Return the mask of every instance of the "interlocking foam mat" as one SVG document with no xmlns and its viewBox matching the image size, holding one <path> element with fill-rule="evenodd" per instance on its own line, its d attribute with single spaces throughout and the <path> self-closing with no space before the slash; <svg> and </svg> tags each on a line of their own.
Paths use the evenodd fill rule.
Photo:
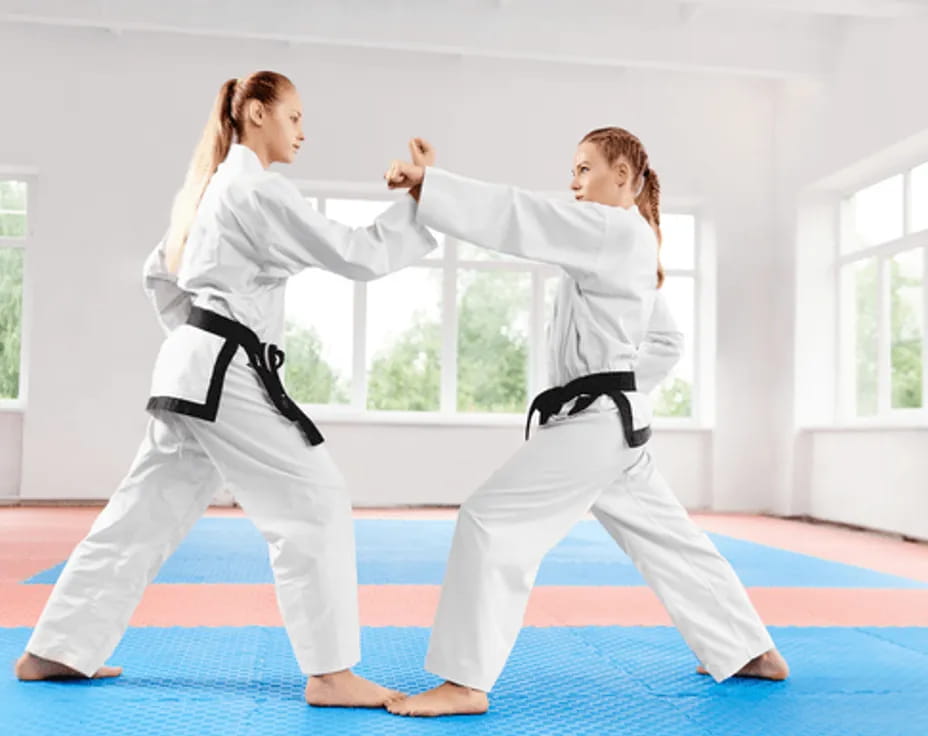
<svg viewBox="0 0 928 736">
<path fill-rule="evenodd" d="M 244 627 L 240 628 L 131 628 L 110 661 L 125 666 L 124 676 L 111 680 L 70 682 L 20 683 L 8 675 L 0 678 L 0 732 L 6 736 L 88 734 L 147 736 L 247 736 L 279 734 L 375 735 L 466 734 L 674 735 L 883 736 L 923 736 L 928 730 L 925 684 L 928 680 L 928 628 L 771 628 L 772 635 L 792 666 L 792 678 L 781 683 L 733 678 L 720 685 L 694 672 L 695 660 L 674 629 L 663 627 L 528 628 L 523 631 L 492 697 L 487 716 L 405 720 L 380 710 L 316 709 L 302 703 L 304 683 L 282 628 Z M 369 628 L 363 630 L 363 661 L 357 672 L 410 693 L 438 684 L 438 679 L 421 670 L 429 632 L 421 628 Z M 0 629 L 0 660 L 10 662 L 21 652 L 30 632 L 26 628 Z"/>
<path fill-rule="evenodd" d="M 355 520 L 359 584 L 441 584 L 454 526 L 453 520 Z M 202 518 L 161 569 L 155 583 L 273 583 L 265 542 L 248 519 Z M 709 534 L 719 550 L 731 563 L 747 587 L 928 588 L 925 583 L 716 534 Z M 582 521 L 547 555 L 540 568 L 536 585 L 617 586 L 642 586 L 644 582 L 629 560 L 597 521 Z M 55 583 L 64 562 L 29 578 L 26 583 Z"/>
</svg>

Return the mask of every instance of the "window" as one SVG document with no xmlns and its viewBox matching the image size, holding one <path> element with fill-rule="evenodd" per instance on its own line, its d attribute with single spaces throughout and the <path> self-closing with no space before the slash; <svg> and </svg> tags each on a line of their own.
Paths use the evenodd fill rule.
<svg viewBox="0 0 928 736">
<path fill-rule="evenodd" d="M 379 410 L 439 411 L 441 404 L 442 363 L 441 359 L 443 302 L 441 272 L 439 268 L 411 267 L 370 283 L 367 288 L 367 324 L 366 347 L 367 409 Z"/>
<path fill-rule="evenodd" d="M 662 242 L 661 261 L 665 271 L 665 280 L 662 290 L 677 324 L 684 336 L 685 353 L 668 378 L 653 393 L 655 416 L 685 418 L 695 417 L 694 390 L 696 384 L 697 348 L 696 264 L 697 260 L 696 217 L 690 214 L 663 214 L 661 218 Z"/>
<path fill-rule="evenodd" d="M 910 197 L 909 201 L 910 223 L 910 232 L 916 232 L 928 229 L 928 161 L 912 170 L 910 177 Z"/>
<path fill-rule="evenodd" d="M 299 402 L 373 411 L 433 412 L 447 414 L 523 414 L 532 395 L 543 389 L 547 361 L 545 324 L 550 318 L 560 272 L 557 268 L 496 253 L 435 233 L 440 248 L 422 260 L 390 276 L 360 284 L 315 268 L 297 275 L 288 284 L 286 304 L 286 380 L 289 391 Z M 693 417 L 695 311 L 695 218 L 691 215 L 664 215 L 664 260 L 668 278 L 664 288 L 687 339 L 687 356 L 673 376 L 655 394 L 659 411 L 663 416 Z M 351 226 L 368 225 L 393 202 L 385 200 L 318 197 L 310 201 L 327 216 Z"/>
<path fill-rule="evenodd" d="M 840 344 L 841 405 L 846 418 L 896 418 L 924 416 L 926 302 L 924 286 L 928 241 L 928 164 L 923 164 L 852 193 L 842 204 L 842 221 L 838 277 Z"/>
<path fill-rule="evenodd" d="M 28 185 L 27 181 L 0 176 L 0 401 L 19 399 L 20 393 L 21 337 L 23 266 L 23 256 L 28 236 Z"/>
<path fill-rule="evenodd" d="M 462 412 L 498 412 L 519 413 L 525 411 L 528 401 L 529 348 L 532 300 L 532 273 L 527 271 L 478 270 L 472 267 L 459 267 L 457 274 L 458 329 L 457 334 L 457 411 Z"/>
<path fill-rule="evenodd" d="M 902 236 L 904 227 L 904 198 L 903 194 L 904 180 L 903 175 L 896 175 L 856 192 L 848 202 L 853 226 L 844 242 L 847 250 L 856 250 L 898 239 Z"/>
<path fill-rule="evenodd" d="M 897 253 L 889 262 L 890 278 L 890 343 L 891 409 L 921 408 L 922 404 L 922 366 L 924 323 L 924 248 Z"/>
</svg>

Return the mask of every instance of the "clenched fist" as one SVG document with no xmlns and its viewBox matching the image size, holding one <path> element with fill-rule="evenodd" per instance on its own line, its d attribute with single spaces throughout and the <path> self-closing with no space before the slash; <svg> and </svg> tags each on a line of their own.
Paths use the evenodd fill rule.
<svg viewBox="0 0 928 736">
<path fill-rule="evenodd" d="M 417 186 L 422 183 L 424 176 L 424 168 L 408 162 L 399 160 L 394 160 L 384 177 L 387 182 L 390 189 L 410 189 Z"/>
<path fill-rule="evenodd" d="M 424 167 L 433 166 L 435 163 L 436 155 L 434 147 L 427 141 L 421 138 L 414 138 L 409 141 L 409 147 L 413 164 L 417 166 Z"/>
</svg>

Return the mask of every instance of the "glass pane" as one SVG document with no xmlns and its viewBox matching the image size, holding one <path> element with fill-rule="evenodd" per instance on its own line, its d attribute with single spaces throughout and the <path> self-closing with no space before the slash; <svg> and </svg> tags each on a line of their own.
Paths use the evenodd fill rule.
<svg viewBox="0 0 928 736">
<path fill-rule="evenodd" d="M 19 380 L 21 329 L 23 251 L 16 248 L 0 248 L 0 398 L 17 398 L 19 394 Z"/>
<path fill-rule="evenodd" d="M 850 266 L 847 272 L 850 282 L 848 286 L 854 296 L 853 330 L 855 377 L 855 396 L 856 412 L 858 416 L 871 416 L 877 413 L 878 403 L 877 399 L 878 329 L 878 264 L 874 257 Z"/>
<path fill-rule="evenodd" d="M 928 228 L 928 162 L 912 170 L 910 177 L 910 223 L 911 231 L 918 231 Z"/>
<path fill-rule="evenodd" d="M 0 210 L 17 212 L 25 214 L 26 210 L 27 186 L 25 182 L 13 180 L 0 180 Z"/>
<path fill-rule="evenodd" d="M 369 226 L 381 214 L 394 203 L 389 201 L 358 199 L 338 199 L 332 198 L 325 200 L 325 213 L 327 217 L 352 227 Z"/>
<path fill-rule="evenodd" d="M 284 376 L 288 392 L 294 400 L 304 403 L 345 404 L 350 403 L 353 345 L 353 283 L 345 278 L 317 269 L 308 269 L 290 278 L 287 285 L 285 301 L 286 326 Z"/>
<path fill-rule="evenodd" d="M 680 330 L 684 335 L 684 354 L 668 376 L 658 387 L 653 394 L 654 416 L 673 417 L 689 417 L 693 416 L 692 393 L 694 378 L 695 305 L 694 296 L 695 280 L 691 277 L 667 277 L 661 290 Z"/>
<path fill-rule="evenodd" d="M 665 269 L 693 269 L 695 264 L 695 235 L 696 219 L 693 215 L 670 214 L 661 214 L 661 223 L 662 242 L 661 251 L 661 261 Z"/>
<path fill-rule="evenodd" d="M 527 402 L 527 381 L 531 292 L 531 279 L 529 273 L 463 270 L 458 273 L 458 372 L 457 403 L 459 412 L 524 412 Z"/>
<path fill-rule="evenodd" d="M 368 284 L 367 325 L 367 405 L 369 409 L 416 411 L 438 411 L 440 407 L 441 301 L 441 268 L 409 268 Z"/>
<path fill-rule="evenodd" d="M 924 287 L 923 283 L 924 251 L 920 249 L 896 255 L 890 262 L 892 408 L 918 408 L 922 406 L 922 344 L 924 317 Z"/>
<path fill-rule="evenodd" d="M 26 210 L 27 185 L 25 182 L 10 180 L 1 180 L 0 185 L 0 237 L 25 237 L 27 231 Z"/>
<path fill-rule="evenodd" d="M 861 248 L 889 241 L 903 236 L 903 218 L 903 175 L 896 175 L 857 192 L 852 198 L 853 224 L 856 237 L 852 247 Z"/>
</svg>

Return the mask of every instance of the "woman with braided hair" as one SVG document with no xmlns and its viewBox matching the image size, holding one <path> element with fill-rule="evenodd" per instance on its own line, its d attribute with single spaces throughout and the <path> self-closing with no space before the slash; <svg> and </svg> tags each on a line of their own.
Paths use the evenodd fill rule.
<svg viewBox="0 0 928 736">
<path fill-rule="evenodd" d="M 586 134 L 575 152 L 571 186 L 576 202 L 557 201 L 514 188 L 476 181 L 412 162 L 395 161 L 385 176 L 391 188 L 411 188 L 419 201 L 418 222 L 483 247 L 559 266 L 563 272 L 550 331 L 549 378 L 555 386 L 534 399 L 528 414 L 540 413 L 540 427 L 523 447 L 461 506 L 426 661 L 426 669 L 446 680 L 439 688 L 387 705 L 394 714 L 421 716 L 486 712 L 489 692 L 500 674 L 518 634 L 531 589 L 542 558 L 590 509 L 643 575 L 702 664 L 699 670 L 720 681 L 735 675 L 784 680 L 789 671 L 732 568 L 688 516 L 656 468 L 647 447 L 650 431 L 649 393 L 666 376 L 681 354 L 683 341 L 661 292 L 659 180 L 639 139 L 622 128 L 602 128 Z M 414 148 L 433 156 L 430 144 L 415 138 Z"/>
<path fill-rule="evenodd" d="M 318 213 L 286 177 L 266 170 L 271 163 L 293 163 L 304 139 L 301 101 L 292 81 L 279 73 L 264 71 L 224 82 L 173 208 L 170 230 L 145 263 L 144 282 L 166 334 L 153 371 L 147 433 L 129 472 L 68 561 L 14 670 L 22 681 L 56 677 L 115 677 L 122 669 L 104 666 L 123 634 L 147 584 L 209 504 L 215 489 L 226 486 L 267 540 L 282 617 L 299 666 L 308 679 L 304 697 L 311 705 L 379 707 L 397 694 L 350 672 L 361 656 L 353 524 L 346 486 L 315 425 L 287 395 L 278 374 L 283 362 L 284 294 L 288 277 L 308 268 L 322 268 L 356 280 L 375 279 L 423 257 L 437 245 L 426 229 L 415 222 L 416 203 L 406 195 L 367 227 L 349 228 Z"/>
</svg>

